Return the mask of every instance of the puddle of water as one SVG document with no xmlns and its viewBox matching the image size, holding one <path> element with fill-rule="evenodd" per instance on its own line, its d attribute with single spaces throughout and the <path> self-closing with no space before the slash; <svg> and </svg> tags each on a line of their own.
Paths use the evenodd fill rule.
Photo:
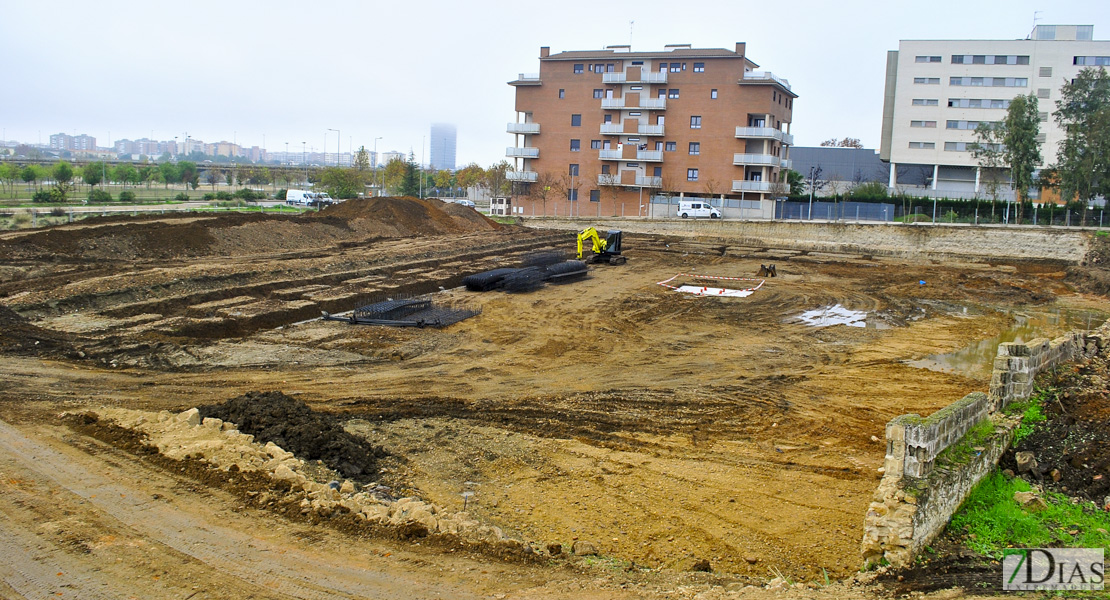
<svg viewBox="0 0 1110 600">
<path fill-rule="evenodd" d="M 1106 318 L 1106 314 L 1090 311 L 1056 309 L 1040 312 L 1014 314 L 1015 322 L 1011 328 L 994 337 L 982 340 L 960 350 L 950 353 L 931 355 L 921 359 L 906 362 L 909 366 L 962 375 L 973 378 L 988 378 L 992 372 L 994 359 L 997 355 L 999 344 L 1013 342 L 1023 343 L 1037 338 L 1056 336 L 1073 329 L 1087 329 L 1100 326 Z"/>
</svg>

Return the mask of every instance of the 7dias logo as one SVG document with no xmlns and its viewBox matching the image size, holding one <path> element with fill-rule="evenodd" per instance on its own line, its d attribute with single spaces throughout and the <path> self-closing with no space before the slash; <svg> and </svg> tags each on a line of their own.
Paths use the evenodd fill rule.
<svg viewBox="0 0 1110 600">
<path fill-rule="evenodd" d="M 1003 561 L 1003 590 L 1104 590 L 1104 549 L 1064 548 L 1033 548 L 1031 549 L 1005 549 Z"/>
</svg>

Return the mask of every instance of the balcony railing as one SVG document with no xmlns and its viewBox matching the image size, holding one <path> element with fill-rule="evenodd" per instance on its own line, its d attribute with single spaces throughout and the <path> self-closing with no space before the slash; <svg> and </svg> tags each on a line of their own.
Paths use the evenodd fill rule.
<svg viewBox="0 0 1110 600">
<path fill-rule="evenodd" d="M 735 137 L 740 138 L 765 138 L 774 139 L 788 145 L 793 145 L 793 136 L 773 127 L 746 127 L 738 126 L 736 129 Z"/>
<path fill-rule="evenodd" d="M 663 151 L 645 150 L 638 150 L 636 154 L 636 160 L 646 162 L 661 162 L 663 159 Z"/>
<path fill-rule="evenodd" d="M 600 134 L 605 135 L 620 135 L 624 134 L 624 128 L 623 124 L 617 123 L 602 123 L 600 129 Z"/>
<path fill-rule="evenodd" d="M 598 185 L 603 186 L 615 186 L 620 185 L 620 179 L 619 175 L 615 174 L 598 174 Z"/>
<path fill-rule="evenodd" d="M 733 165 L 765 165 L 776 166 L 780 164 L 780 158 L 776 156 L 763 154 L 756 154 L 738 153 L 734 155 Z"/>
<path fill-rule="evenodd" d="M 658 188 L 662 187 L 662 177 L 648 176 L 636 176 L 636 185 L 640 187 L 653 187 Z"/>
<path fill-rule="evenodd" d="M 641 135 L 656 136 L 660 136 L 664 135 L 664 125 L 660 124 L 655 125 L 639 125 L 637 134 Z"/>
<path fill-rule="evenodd" d="M 603 73 L 603 83 L 619 84 L 632 83 L 637 83 L 660 84 L 667 83 L 667 72 L 659 72 L 641 71 L 640 79 L 632 78 L 628 78 L 627 73 Z"/>
<path fill-rule="evenodd" d="M 506 151 L 506 157 L 515 158 L 539 158 L 539 148 L 531 147 L 508 147 Z"/>
<path fill-rule="evenodd" d="M 625 106 L 625 102 L 623 97 L 621 98 L 602 98 L 602 109 L 623 109 Z"/>
<path fill-rule="evenodd" d="M 762 181 L 734 180 L 732 183 L 732 192 L 769 192 L 771 189 L 771 183 Z"/>
<path fill-rule="evenodd" d="M 650 110 L 662 110 L 666 108 L 666 98 L 648 98 L 640 97 L 639 108 Z"/>
<path fill-rule="evenodd" d="M 788 90 L 791 89 L 789 82 L 785 79 L 776 76 L 772 73 L 768 71 L 754 71 L 744 73 L 744 81 L 758 82 L 761 81 L 772 81 L 778 83 Z"/>
<path fill-rule="evenodd" d="M 783 169 L 788 169 L 792 168 L 792 161 L 788 159 L 781 159 L 780 163 L 780 167 Z"/>
<path fill-rule="evenodd" d="M 524 85 L 540 85 L 541 82 L 539 73 L 519 73 L 517 78 L 509 83 L 511 84 Z"/>
<path fill-rule="evenodd" d="M 506 171 L 506 177 L 509 181 L 524 182 L 528 182 L 533 183 L 537 181 L 538 173 L 534 171 Z"/>
<path fill-rule="evenodd" d="M 599 160 L 621 160 L 623 157 L 623 152 L 620 150 L 610 149 L 604 150 L 604 149 L 599 151 Z"/>
<path fill-rule="evenodd" d="M 511 134 L 540 134 L 540 123 L 507 123 L 507 132 Z"/>
</svg>

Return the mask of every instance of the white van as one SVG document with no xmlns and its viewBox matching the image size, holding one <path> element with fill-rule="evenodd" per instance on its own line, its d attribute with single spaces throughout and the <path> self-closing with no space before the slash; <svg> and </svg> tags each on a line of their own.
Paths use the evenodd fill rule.
<svg viewBox="0 0 1110 600">
<path fill-rule="evenodd" d="M 287 190 L 286 199 L 286 204 L 306 206 L 331 204 L 333 202 L 329 195 L 325 192 L 316 192 L 301 190 Z"/>
<path fill-rule="evenodd" d="M 707 203 L 702 201 L 681 201 L 679 206 L 678 215 L 683 218 L 689 218 L 708 217 L 712 219 L 721 218 L 721 212 Z"/>
</svg>

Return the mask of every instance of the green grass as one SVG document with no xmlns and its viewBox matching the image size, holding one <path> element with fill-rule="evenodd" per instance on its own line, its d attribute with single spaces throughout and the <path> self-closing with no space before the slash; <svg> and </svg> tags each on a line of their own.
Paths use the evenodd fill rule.
<svg viewBox="0 0 1110 600">
<path fill-rule="evenodd" d="M 944 449 L 937 458 L 937 463 L 942 465 L 965 464 L 978 452 L 975 448 L 982 446 L 994 433 L 994 424 L 989 418 L 985 418 L 970 429 L 960 441 Z"/>
<path fill-rule="evenodd" d="M 1110 548 L 1110 536 L 1102 531 L 1110 531 L 1110 513 L 1100 510 L 1091 502 L 1072 503 L 1071 498 L 1052 492 L 1044 492 L 1042 496 L 1049 506 L 1040 510 L 1023 508 L 1013 497 L 1015 492 L 1031 490 L 1030 484 L 1019 478 L 1008 479 L 997 470 L 981 482 L 970 494 L 949 524 L 950 531 L 966 533 L 965 545 L 979 553 L 1000 560 L 1004 548 L 1057 547 Z"/>
<path fill-rule="evenodd" d="M 1013 444 L 1017 444 L 1031 435 L 1039 423 L 1044 423 L 1047 419 L 1043 409 L 1045 402 L 1054 397 L 1056 392 L 1055 388 L 1037 388 L 1034 394 L 1027 400 L 1013 403 L 1006 407 L 1004 412 L 1008 414 L 1022 414 L 1021 423 L 1015 433 Z"/>
</svg>

